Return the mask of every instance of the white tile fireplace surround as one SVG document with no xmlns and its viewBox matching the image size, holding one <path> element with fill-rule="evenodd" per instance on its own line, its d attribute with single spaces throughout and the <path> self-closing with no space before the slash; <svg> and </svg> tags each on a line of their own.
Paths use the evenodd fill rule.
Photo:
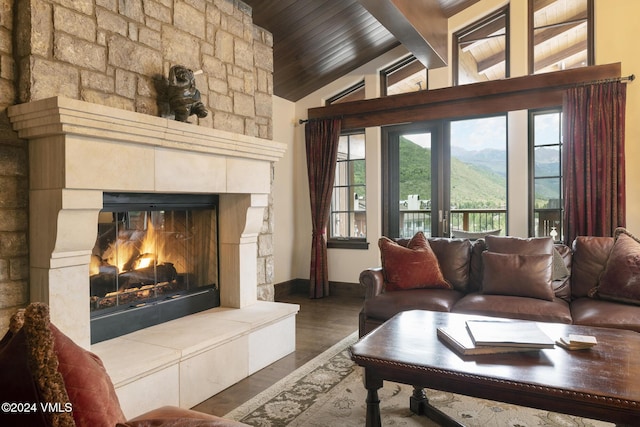
<svg viewBox="0 0 640 427">
<path fill-rule="evenodd" d="M 190 407 L 295 350 L 295 317 L 299 306 L 257 300 L 257 241 L 270 191 L 271 162 L 277 161 L 284 155 L 286 144 L 60 97 L 56 97 L 9 107 L 9 117 L 20 138 L 29 140 L 30 200 L 30 293 L 32 301 L 44 301 L 50 305 L 52 322 L 77 343 L 101 356 L 114 383 L 125 414 L 129 417 L 165 404 Z M 220 307 L 198 313 L 96 344 L 90 345 L 89 261 L 96 238 L 98 218 L 105 192 L 183 193 L 219 194 Z"/>
</svg>

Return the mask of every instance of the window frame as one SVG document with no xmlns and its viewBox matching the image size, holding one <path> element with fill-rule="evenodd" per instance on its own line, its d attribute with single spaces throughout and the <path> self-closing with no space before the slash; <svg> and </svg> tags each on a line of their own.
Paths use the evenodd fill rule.
<svg viewBox="0 0 640 427">
<path fill-rule="evenodd" d="M 563 156 L 564 150 L 562 136 L 562 106 L 549 108 L 533 109 L 528 110 L 528 123 L 529 135 L 528 139 L 529 181 L 529 222 L 528 232 L 529 236 L 536 237 L 546 236 L 546 234 L 536 235 L 536 212 L 549 212 L 558 211 L 560 220 L 557 229 L 558 237 L 554 239 L 557 242 L 563 242 L 564 208 L 564 188 L 563 165 Z M 535 138 L 535 116 L 548 114 L 559 113 L 559 143 L 536 145 Z M 536 208 L 535 204 L 536 196 L 536 179 L 544 179 L 557 178 L 559 181 L 559 208 Z M 553 175 L 536 177 L 535 172 L 536 159 L 535 156 L 535 150 L 539 147 L 558 147 L 559 162 L 558 175 Z"/>
<path fill-rule="evenodd" d="M 365 167 L 365 183 L 356 185 L 351 182 L 349 177 L 347 177 L 348 183 L 339 185 L 334 182 L 332 190 L 332 199 L 330 208 L 327 238 L 327 248 L 354 249 L 369 249 L 366 232 L 364 237 L 332 237 L 333 233 L 332 228 L 332 217 L 336 212 L 347 213 L 348 218 L 353 214 L 355 215 L 356 210 L 354 206 L 349 206 L 347 210 L 342 209 L 338 210 L 334 210 L 334 194 L 337 188 L 341 188 L 364 187 L 366 201 L 366 134 L 364 129 L 352 129 L 341 133 L 340 137 L 349 137 L 353 135 L 362 135 L 365 142 L 365 151 L 364 158 L 360 159 L 351 159 L 349 153 L 346 159 L 342 160 L 337 160 L 336 173 L 339 169 L 341 163 L 345 163 L 357 161 L 364 161 Z M 357 210 L 365 215 L 365 224 L 366 222 L 367 210 L 366 205 L 364 211 Z M 351 142 L 347 140 L 348 146 L 348 152 L 351 153 Z"/>
<path fill-rule="evenodd" d="M 380 90 L 381 96 L 388 96 L 389 80 L 392 75 L 397 72 L 402 73 L 403 70 L 406 70 L 417 65 L 424 68 L 425 78 L 425 87 L 418 90 L 428 90 L 429 78 L 428 68 L 421 63 L 414 55 L 410 55 L 401 59 L 388 67 L 385 68 L 380 71 Z M 408 93 L 407 91 L 402 93 Z"/>
<path fill-rule="evenodd" d="M 595 17 L 594 4 L 594 0 L 587 0 L 587 6 L 587 67 L 595 65 L 595 36 L 594 23 Z M 530 75 L 541 74 L 535 72 L 535 47 L 534 42 L 535 38 L 534 17 L 534 0 L 528 0 L 528 33 L 527 37 L 528 51 L 528 66 Z M 556 26 L 562 23 L 558 23 L 553 25 Z M 564 21 L 565 24 L 571 21 Z"/>
<path fill-rule="evenodd" d="M 362 80 L 357 83 L 329 98 L 325 102 L 326 106 L 332 105 L 344 102 L 348 102 L 361 100 L 365 99 L 364 92 L 365 94 L 365 82 L 366 81 Z"/>
<path fill-rule="evenodd" d="M 479 29 L 503 15 L 505 20 L 505 79 L 510 77 L 510 9 L 508 4 L 502 7 L 467 26 L 462 29 L 457 31 L 452 34 L 452 86 L 459 86 L 459 46 L 461 38 Z"/>
</svg>

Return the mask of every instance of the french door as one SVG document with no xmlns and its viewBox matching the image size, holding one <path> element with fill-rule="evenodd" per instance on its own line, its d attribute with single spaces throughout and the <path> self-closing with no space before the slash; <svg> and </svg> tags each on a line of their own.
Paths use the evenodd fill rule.
<svg viewBox="0 0 640 427">
<path fill-rule="evenodd" d="M 402 237 L 409 238 L 419 231 L 423 231 L 426 236 L 443 236 L 448 232 L 446 215 L 448 203 L 448 176 L 446 172 L 449 160 L 444 156 L 447 151 L 444 127 L 447 122 L 428 122 L 386 127 L 383 131 L 383 149 L 385 153 L 383 168 L 383 234 L 392 237 Z"/>
<path fill-rule="evenodd" d="M 507 131 L 505 115 L 478 118 L 435 121 L 385 127 L 382 134 L 383 162 L 382 166 L 383 192 L 383 234 L 387 236 L 410 238 L 419 230 L 430 236 L 477 237 L 485 233 L 506 234 Z"/>
</svg>

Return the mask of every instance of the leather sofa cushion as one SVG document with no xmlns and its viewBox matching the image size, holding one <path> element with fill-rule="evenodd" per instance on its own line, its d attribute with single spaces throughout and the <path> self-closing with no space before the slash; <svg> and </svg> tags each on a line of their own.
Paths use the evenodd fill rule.
<svg viewBox="0 0 640 427">
<path fill-rule="evenodd" d="M 640 241 L 623 228 L 618 228 L 615 233 L 615 242 L 608 258 L 604 271 L 601 276 L 597 287 L 593 288 L 589 295 L 592 296 L 597 295 L 599 298 L 640 305 Z"/>
<path fill-rule="evenodd" d="M 557 253 L 564 264 L 566 269 L 569 273 L 569 276 L 557 279 L 558 275 L 555 276 L 552 281 L 552 287 L 553 287 L 555 296 L 563 299 L 570 303 L 571 299 L 571 279 L 572 257 L 572 253 L 571 248 L 563 244 L 554 244 L 554 257 Z"/>
<path fill-rule="evenodd" d="M 591 289 L 598 285 L 599 278 L 605 266 L 614 241 L 613 237 L 604 237 L 578 236 L 573 243 L 573 252 L 571 272 L 571 289 L 573 298 L 586 297 Z"/>
<path fill-rule="evenodd" d="M 582 297 L 572 301 L 571 306 L 571 315 L 573 319 L 573 323 L 577 325 L 592 326 L 625 329 L 640 332 L 640 311 L 637 306 L 633 305 L 622 304 L 615 302 L 595 299 L 587 297 Z"/>
<path fill-rule="evenodd" d="M 551 301 L 555 297 L 551 284 L 553 256 L 549 254 L 529 255 L 495 253 L 487 251 L 483 253 L 484 270 L 483 285 L 483 293 L 488 294 L 508 295 L 542 299 Z"/>
<path fill-rule="evenodd" d="M 381 254 L 383 273 L 385 280 L 386 291 L 396 291 L 420 288 L 434 288 L 451 289 L 452 285 L 446 281 L 440 269 L 439 261 L 422 232 L 418 232 L 405 247 L 386 237 L 381 237 L 378 242 Z"/>
<path fill-rule="evenodd" d="M 368 317 L 376 319 L 386 320 L 400 312 L 417 309 L 444 312 L 448 312 L 463 295 L 462 293 L 456 290 L 438 289 L 417 289 L 398 292 L 390 292 L 379 295 L 374 298 L 365 300 L 363 308 L 363 313 Z"/>
<path fill-rule="evenodd" d="M 569 304 L 565 301 L 559 298 L 555 298 L 551 301 L 533 298 L 501 295 L 489 295 L 478 293 L 474 293 L 465 296 L 456 303 L 450 311 L 456 313 L 482 315 L 526 320 L 572 324 L 572 319 Z"/>
<path fill-rule="evenodd" d="M 484 239 L 479 239 L 472 243 L 470 267 L 470 274 L 468 288 L 468 293 L 482 290 L 483 272 L 482 253 L 488 249 Z"/>
<path fill-rule="evenodd" d="M 499 236 L 487 235 L 485 239 L 488 251 L 506 254 L 536 255 L 541 254 L 552 254 L 554 243 L 552 238 L 548 237 L 522 238 L 510 236 Z"/>
</svg>

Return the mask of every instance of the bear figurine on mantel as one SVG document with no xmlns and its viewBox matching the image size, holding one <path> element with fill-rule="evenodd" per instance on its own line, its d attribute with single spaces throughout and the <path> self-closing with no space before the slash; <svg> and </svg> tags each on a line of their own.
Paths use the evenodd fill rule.
<svg viewBox="0 0 640 427">
<path fill-rule="evenodd" d="M 201 100 L 200 92 L 195 85 L 195 76 L 193 70 L 181 65 L 175 65 L 170 68 L 167 92 L 170 110 L 175 116 L 175 120 L 185 122 L 193 114 L 200 118 L 206 117 L 208 112 Z"/>
</svg>

